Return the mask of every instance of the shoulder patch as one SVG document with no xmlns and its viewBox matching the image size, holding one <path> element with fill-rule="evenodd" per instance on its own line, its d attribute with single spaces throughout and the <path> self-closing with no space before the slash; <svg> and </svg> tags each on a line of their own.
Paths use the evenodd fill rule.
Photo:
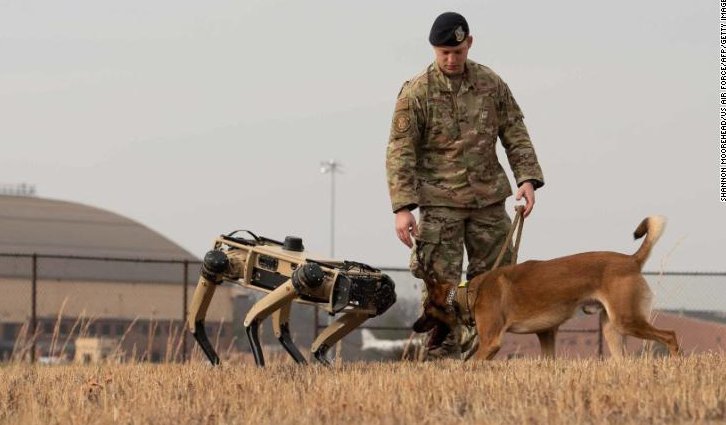
<svg viewBox="0 0 726 425">
<path fill-rule="evenodd" d="M 405 133 L 409 130 L 411 125 L 411 121 L 408 113 L 404 111 L 396 113 L 394 117 L 394 128 L 396 132 L 401 133 Z"/>
</svg>

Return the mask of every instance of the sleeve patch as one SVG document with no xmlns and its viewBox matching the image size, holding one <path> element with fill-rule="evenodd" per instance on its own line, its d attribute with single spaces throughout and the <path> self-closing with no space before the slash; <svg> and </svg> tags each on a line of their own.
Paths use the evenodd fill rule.
<svg viewBox="0 0 726 425">
<path fill-rule="evenodd" d="M 394 126 L 395 130 L 399 133 L 404 133 L 409 130 L 411 125 L 411 121 L 408 113 L 404 112 L 396 112 L 394 119 Z"/>
</svg>

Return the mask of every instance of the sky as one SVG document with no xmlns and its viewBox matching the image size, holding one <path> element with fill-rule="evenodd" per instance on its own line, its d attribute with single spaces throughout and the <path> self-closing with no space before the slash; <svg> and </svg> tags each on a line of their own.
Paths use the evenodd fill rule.
<svg viewBox="0 0 726 425">
<path fill-rule="evenodd" d="M 146 224 L 201 258 L 217 235 L 241 228 L 279 240 L 290 234 L 302 237 L 309 252 L 330 255 L 331 176 L 320 172 L 320 162 L 333 159 L 342 165 L 335 179 L 335 256 L 379 266 L 407 267 L 409 251 L 395 236 L 385 173 L 385 151 L 396 96 L 402 83 L 434 60 L 426 36 L 437 14 L 453 9 L 467 17 L 475 41 L 468 57 L 493 69 L 508 83 L 522 109 L 545 177 L 545 186 L 536 192 L 536 208 L 525 222 L 520 259 L 545 259 L 591 250 L 636 251 L 631 232 L 646 215 L 666 215 L 669 225 L 644 269 L 654 271 L 726 271 L 723 256 L 725 205 L 719 201 L 718 150 L 718 3 L 703 1 L 470 1 L 169 1 L 0 1 L 0 184 L 33 183 L 39 196 L 82 203 L 110 210 Z M 498 156 L 508 170 L 502 149 Z"/>
</svg>

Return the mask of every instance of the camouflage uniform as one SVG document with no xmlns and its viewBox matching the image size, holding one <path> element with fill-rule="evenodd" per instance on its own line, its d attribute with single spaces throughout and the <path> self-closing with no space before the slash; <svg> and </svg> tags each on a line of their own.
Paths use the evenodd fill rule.
<svg viewBox="0 0 726 425">
<path fill-rule="evenodd" d="M 450 284 L 460 281 L 465 246 L 468 256 L 467 279 L 491 268 L 512 223 L 504 209 L 504 200 L 512 194 L 511 186 L 496 155 L 495 147 L 497 138 L 501 140 L 518 185 L 530 180 L 536 189 L 545 183 L 523 119 L 523 115 L 506 84 L 488 67 L 467 60 L 464 74 L 458 80 L 447 78 L 434 62 L 423 72 L 404 84 L 397 99 L 387 151 L 387 176 L 393 211 L 420 206 L 420 218 L 415 250 L 412 254 L 411 269 L 415 277 L 423 278 L 423 270 L 433 270 L 439 279 Z M 455 352 L 458 345 L 459 328 L 443 343 L 446 350 Z"/>
</svg>

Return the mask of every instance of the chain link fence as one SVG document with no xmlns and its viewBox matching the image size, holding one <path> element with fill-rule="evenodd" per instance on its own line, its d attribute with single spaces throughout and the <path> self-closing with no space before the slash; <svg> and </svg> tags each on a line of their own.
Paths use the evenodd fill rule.
<svg viewBox="0 0 726 425">
<path fill-rule="evenodd" d="M 0 282 L 3 292 L 0 302 L 0 359 L 48 363 L 72 361 L 89 362 L 110 358 L 125 361 L 183 362 L 192 358 L 203 359 L 201 352 L 191 343 L 185 323 L 189 301 L 197 282 L 200 262 L 188 260 L 171 260 L 31 254 L 0 253 Z M 646 277 L 654 294 L 655 319 L 667 322 L 675 317 L 688 317 L 686 329 L 676 331 L 685 341 L 695 333 L 709 332 L 713 340 L 708 347 L 726 349 L 726 321 L 726 273 L 646 273 Z M 388 312 L 367 322 L 343 340 L 340 355 L 347 359 L 400 358 L 405 348 L 420 346 L 422 340 L 411 335 L 410 325 L 419 314 L 422 282 L 414 278 L 404 268 L 383 268 L 396 283 L 398 301 Z M 217 290 L 207 317 L 207 332 L 222 357 L 244 356 L 248 349 L 242 322 L 248 310 L 263 294 L 237 285 L 225 284 Z M 557 347 L 586 355 L 602 355 L 604 351 L 598 320 L 592 316 L 575 318 L 561 327 Z M 329 318 L 309 307 L 294 304 L 290 320 L 293 337 L 300 347 L 309 346 L 320 328 L 328 323 Z M 539 351 L 535 336 L 517 337 L 506 339 L 502 352 L 509 357 Z M 262 329 L 262 341 L 274 355 L 278 345 L 269 324 L 265 323 Z M 703 330 L 704 323 L 720 327 Z M 706 347 L 701 339 L 693 343 Z"/>
</svg>

